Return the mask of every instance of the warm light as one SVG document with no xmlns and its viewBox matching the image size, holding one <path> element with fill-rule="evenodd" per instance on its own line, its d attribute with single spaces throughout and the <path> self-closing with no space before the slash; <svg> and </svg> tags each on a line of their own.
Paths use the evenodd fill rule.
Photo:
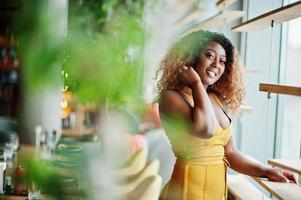
<svg viewBox="0 0 301 200">
<path fill-rule="evenodd" d="M 69 106 L 67 107 L 66 108 L 61 110 L 61 116 L 63 119 L 67 118 L 72 110 Z"/>
<path fill-rule="evenodd" d="M 63 86 L 61 90 L 63 91 L 61 92 L 66 92 L 68 90 L 68 86 Z"/>
<path fill-rule="evenodd" d="M 65 99 L 61 101 L 61 108 L 65 109 L 68 105 L 68 103 L 66 99 Z"/>
<path fill-rule="evenodd" d="M 65 91 L 64 93 L 63 91 L 62 98 L 70 102 L 71 101 L 73 101 L 74 97 L 73 99 L 73 95 L 72 92 L 68 91 Z"/>
</svg>

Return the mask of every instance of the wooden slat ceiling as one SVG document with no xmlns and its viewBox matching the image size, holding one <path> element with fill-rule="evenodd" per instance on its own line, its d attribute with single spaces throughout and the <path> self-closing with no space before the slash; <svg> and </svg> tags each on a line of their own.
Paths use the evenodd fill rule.
<svg viewBox="0 0 301 200">
<path fill-rule="evenodd" d="M 296 18 L 301 17 L 301 1 L 297 1 L 299 2 L 293 3 L 288 5 L 271 11 L 256 17 L 245 22 L 232 28 L 233 31 L 252 31 L 270 27 L 272 26 L 272 22 L 273 20 L 273 25 L 279 24 L 283 22 L 291 20 Z"/>
<path fill-rule="evenodd" d="M 203 22 L 202 22 L 186 31 L 183 35 L 184 35 L 191 32 L 199 30 L 210 30 L 211 28 L 215 28 L 220 26 L 231 21 L 239 18 L 244 16 L 245 15 L 245 11 L 236 11 L 230 10 L 232 11 L 223 11 L 214 16 Z"/>
</svg>

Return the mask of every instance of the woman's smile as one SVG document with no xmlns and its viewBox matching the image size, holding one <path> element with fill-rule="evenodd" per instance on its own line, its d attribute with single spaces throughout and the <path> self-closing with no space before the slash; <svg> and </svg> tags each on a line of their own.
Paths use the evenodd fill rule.
<svg viewBox="0 0 301 200">
<path fill-rule="evenodd" d="M 219 43 L 213 42 L 209 42 L 203 50 L 202 50 L 197 68 L 196 69 L 196 70 L 200 77 L 205 87 L 207 87 L 210 85 L 214 84 L 222 75 L 224 73 L 226 60 L 226 54 L 225 50 Z"/>
</svg>

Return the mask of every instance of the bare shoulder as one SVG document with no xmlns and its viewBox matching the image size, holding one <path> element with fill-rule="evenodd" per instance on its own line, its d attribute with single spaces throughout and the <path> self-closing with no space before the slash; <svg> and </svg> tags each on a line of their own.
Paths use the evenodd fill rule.
<svg viewBox="0 0 301 200">
<path fill-rule="evenodd" d="M 160 113 L 163 113 L 169 115 L 180 115 L 184 117 L 190 116 L 191 110 L 191 108 L 187 101 L 184 98 L 178 91 L 174 90 L 166 90 L 165 92 L 164 90 L 160 96 L 159 107 Z"/>
</svg>

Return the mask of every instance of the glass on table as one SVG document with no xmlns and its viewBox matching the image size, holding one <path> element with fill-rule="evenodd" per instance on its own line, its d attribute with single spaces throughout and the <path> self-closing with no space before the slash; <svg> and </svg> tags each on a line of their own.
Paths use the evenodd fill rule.
<svg viewBox="0 0 301 200">
<path fill-rule="evenodd" d="M 28 187 L 28 200 L 41 200 L 41 196 L 40 187 L 37 183 L 33 182 L 29 184 Z"/>
<path fill-rule="evenodd" d="M 0 137 L 1 149 L 3 154 L 3 158 L 5 161 L 8 160 L 12 160 L 14 155 L 14 153 L 15 155 L 19 146 L 19 139 L 17 133 L 13 131 L 5 130 L 1 130 L 0 133 Z"/>
<path fill-rule="evenodd" d="M 13 159 L 14 151 L 14 145 L 11 143 L 5 143 L 3 149 L 3 155 L 4 161 L 11 160 Z"/>
</svg>

